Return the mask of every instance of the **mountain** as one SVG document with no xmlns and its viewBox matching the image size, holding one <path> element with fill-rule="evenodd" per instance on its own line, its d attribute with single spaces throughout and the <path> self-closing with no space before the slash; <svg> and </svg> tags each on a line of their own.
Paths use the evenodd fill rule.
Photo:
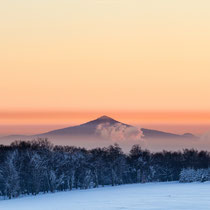
<svg viewBox="0 0 210 210">
<path fill-rule="evenodd" d="M 76 126 L 68 127 L 61 129 L 54 130 L 44 133 L 31 136 L 18 135 L 14 135 L 5 137 L 1 137 L 0 139 L 7 140 L 18 140 L 22 139 L 23 140 L 35 138 L 39 137 L 40 138 L 50 138 L 48 139 L 55 138 L 59 140 L 63 138 L 71 140 L 77 138 L 82 137 L 84 141 L 84 139 L 88 139 L 88 137 L 97 139 L 114 140 L 128 140 L 151 139 L 195 139 L 196 137 L 192 134 L 187 133 L 182 135 L 174 134 L 161 131 L 148 129 L 144 128 L 137 128 L 131 125 L 126 124 L 118 121 L 107 116 L 101 116 L 101 117 L 83 124 Z"/>
<path fill-rule="evenodd" d="M 111 118 L 107 116 L 103 116 L 94 120 L 77 126 L 69 127 L 61 129 L 54 130 L 46 133 L 40 134 L 37 136 L 54 136 L 70 135 L 77 136 L 77 135 L 81 136 L 92 135 L 97 135 L 97 132 L 95 131 L 99 130 L 101 125 L 103 125 L 107 127 L 113 127 L 111 126 L 121 125 L 126 127 L 127 128 L 132 127 L 132 126 L 122 123 Z"/>
</svg>

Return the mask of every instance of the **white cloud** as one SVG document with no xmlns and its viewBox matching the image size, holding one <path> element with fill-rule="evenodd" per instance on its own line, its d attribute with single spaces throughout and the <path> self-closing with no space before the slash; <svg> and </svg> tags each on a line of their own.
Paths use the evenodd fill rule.
<svg viewBox="0 0 210 210">
<path fill-rule="evenodd" d="M 96 130 L 96 134 L 101 136 L 102 138 L 106 139 L 110 139 L 114 141 L 132 140 L 141 140 L 141 139 L 143 135 L 141 129 L 139 129 L 135 127 L 129 127 L 120 123 L 117 123 L 113 125 L 110 125 L 110 123 L 103 123 L 99 125 L 98 125 Z"/>
</svg>

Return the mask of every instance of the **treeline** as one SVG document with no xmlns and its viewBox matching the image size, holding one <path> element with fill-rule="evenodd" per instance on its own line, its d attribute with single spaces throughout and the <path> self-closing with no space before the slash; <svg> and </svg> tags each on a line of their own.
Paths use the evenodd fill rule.
<svg viewBox="0 0 210 210">
<path fill-rule="evenodd" d="M 182 169 L 182 172 L 181 170 L 179 181 L 182 182 L 201 182 L 210 181 L 210 168 L 206 169 L 197 169 L 197 170 L 192 168 L 188 168 L 186 169 Z"/>
<path fill-rule="evenodd" d="M 97 148 L 89 150 L 82 148 L 71 146 L 53 146 L 50 142 L 45 139 L 40 139 L 32 141 L 16 141 L 9 146 L 1 145 L 0 148 L 0 196 L 8 198 L 17 197 L 21 195 L 35 195 L 41 192 L 43 193 L 76 189 L 82 189 L 95 188 L 99 186 L 112 185 L 116 185 L 132 183 L 141 183 L 157 181 L 172 181 L 179 180 L 181 171 L 186 176 L 187 172 L 183 170 L 190 168 L 195 170 L 202 169 L 208 169 L 210 166 L 210 153 L 205 151 L 197 151 L 193 149 L 186 149 L 181 152 L 177 152 L 165 151 L 153 153 L 147 150 L 143 150 L 139 145 L 134 145 L 128 154 L 125 154 L 117 144 L 104 148 Z"/>
</svg>

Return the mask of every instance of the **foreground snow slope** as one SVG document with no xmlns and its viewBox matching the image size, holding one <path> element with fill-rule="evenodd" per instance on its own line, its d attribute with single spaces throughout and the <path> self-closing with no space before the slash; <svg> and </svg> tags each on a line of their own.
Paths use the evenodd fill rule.
<svg viewBox="0 0 210 210">
<path fill-rule="evenodd" d="M 117 186 L 86 190 L 78 190 L 67 192 L 62 192 L 51 194 L 40 195 L 33 197 L 26 197 L 17 199 L 0 201 L 0 210 L 115 210 L 125 209 L 134 210 L 155 210 L 183 210 L 206 210 L 210 209 L 210 182 L 204 183 L 194 183 L 182 184 L 174 182 L 168 183 L 157 183 L 137 184 Z"/>
</svg>

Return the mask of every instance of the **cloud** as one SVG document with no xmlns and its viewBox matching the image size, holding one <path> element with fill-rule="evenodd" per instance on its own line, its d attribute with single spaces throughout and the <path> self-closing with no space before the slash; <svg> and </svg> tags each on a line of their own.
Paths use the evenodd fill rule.
<svg viewBox="0 0 210 210">
<path fill-rule="evenodd" d="M 105 139 L 110 139 L 114 141 L 123 141 L 130 140 L 135 141 L 142 140 L 143 133 L 142 133 L 141 129 L 139 129 L 135 127 L 131 127 L 124 125 L 120 123 L 116 123 L 113 125 L 112 125 L 109 123 L 101 123 L 103 124 L 99 124 L 96 129 L 96 135 L 98 135 Z"/>
</svg>

